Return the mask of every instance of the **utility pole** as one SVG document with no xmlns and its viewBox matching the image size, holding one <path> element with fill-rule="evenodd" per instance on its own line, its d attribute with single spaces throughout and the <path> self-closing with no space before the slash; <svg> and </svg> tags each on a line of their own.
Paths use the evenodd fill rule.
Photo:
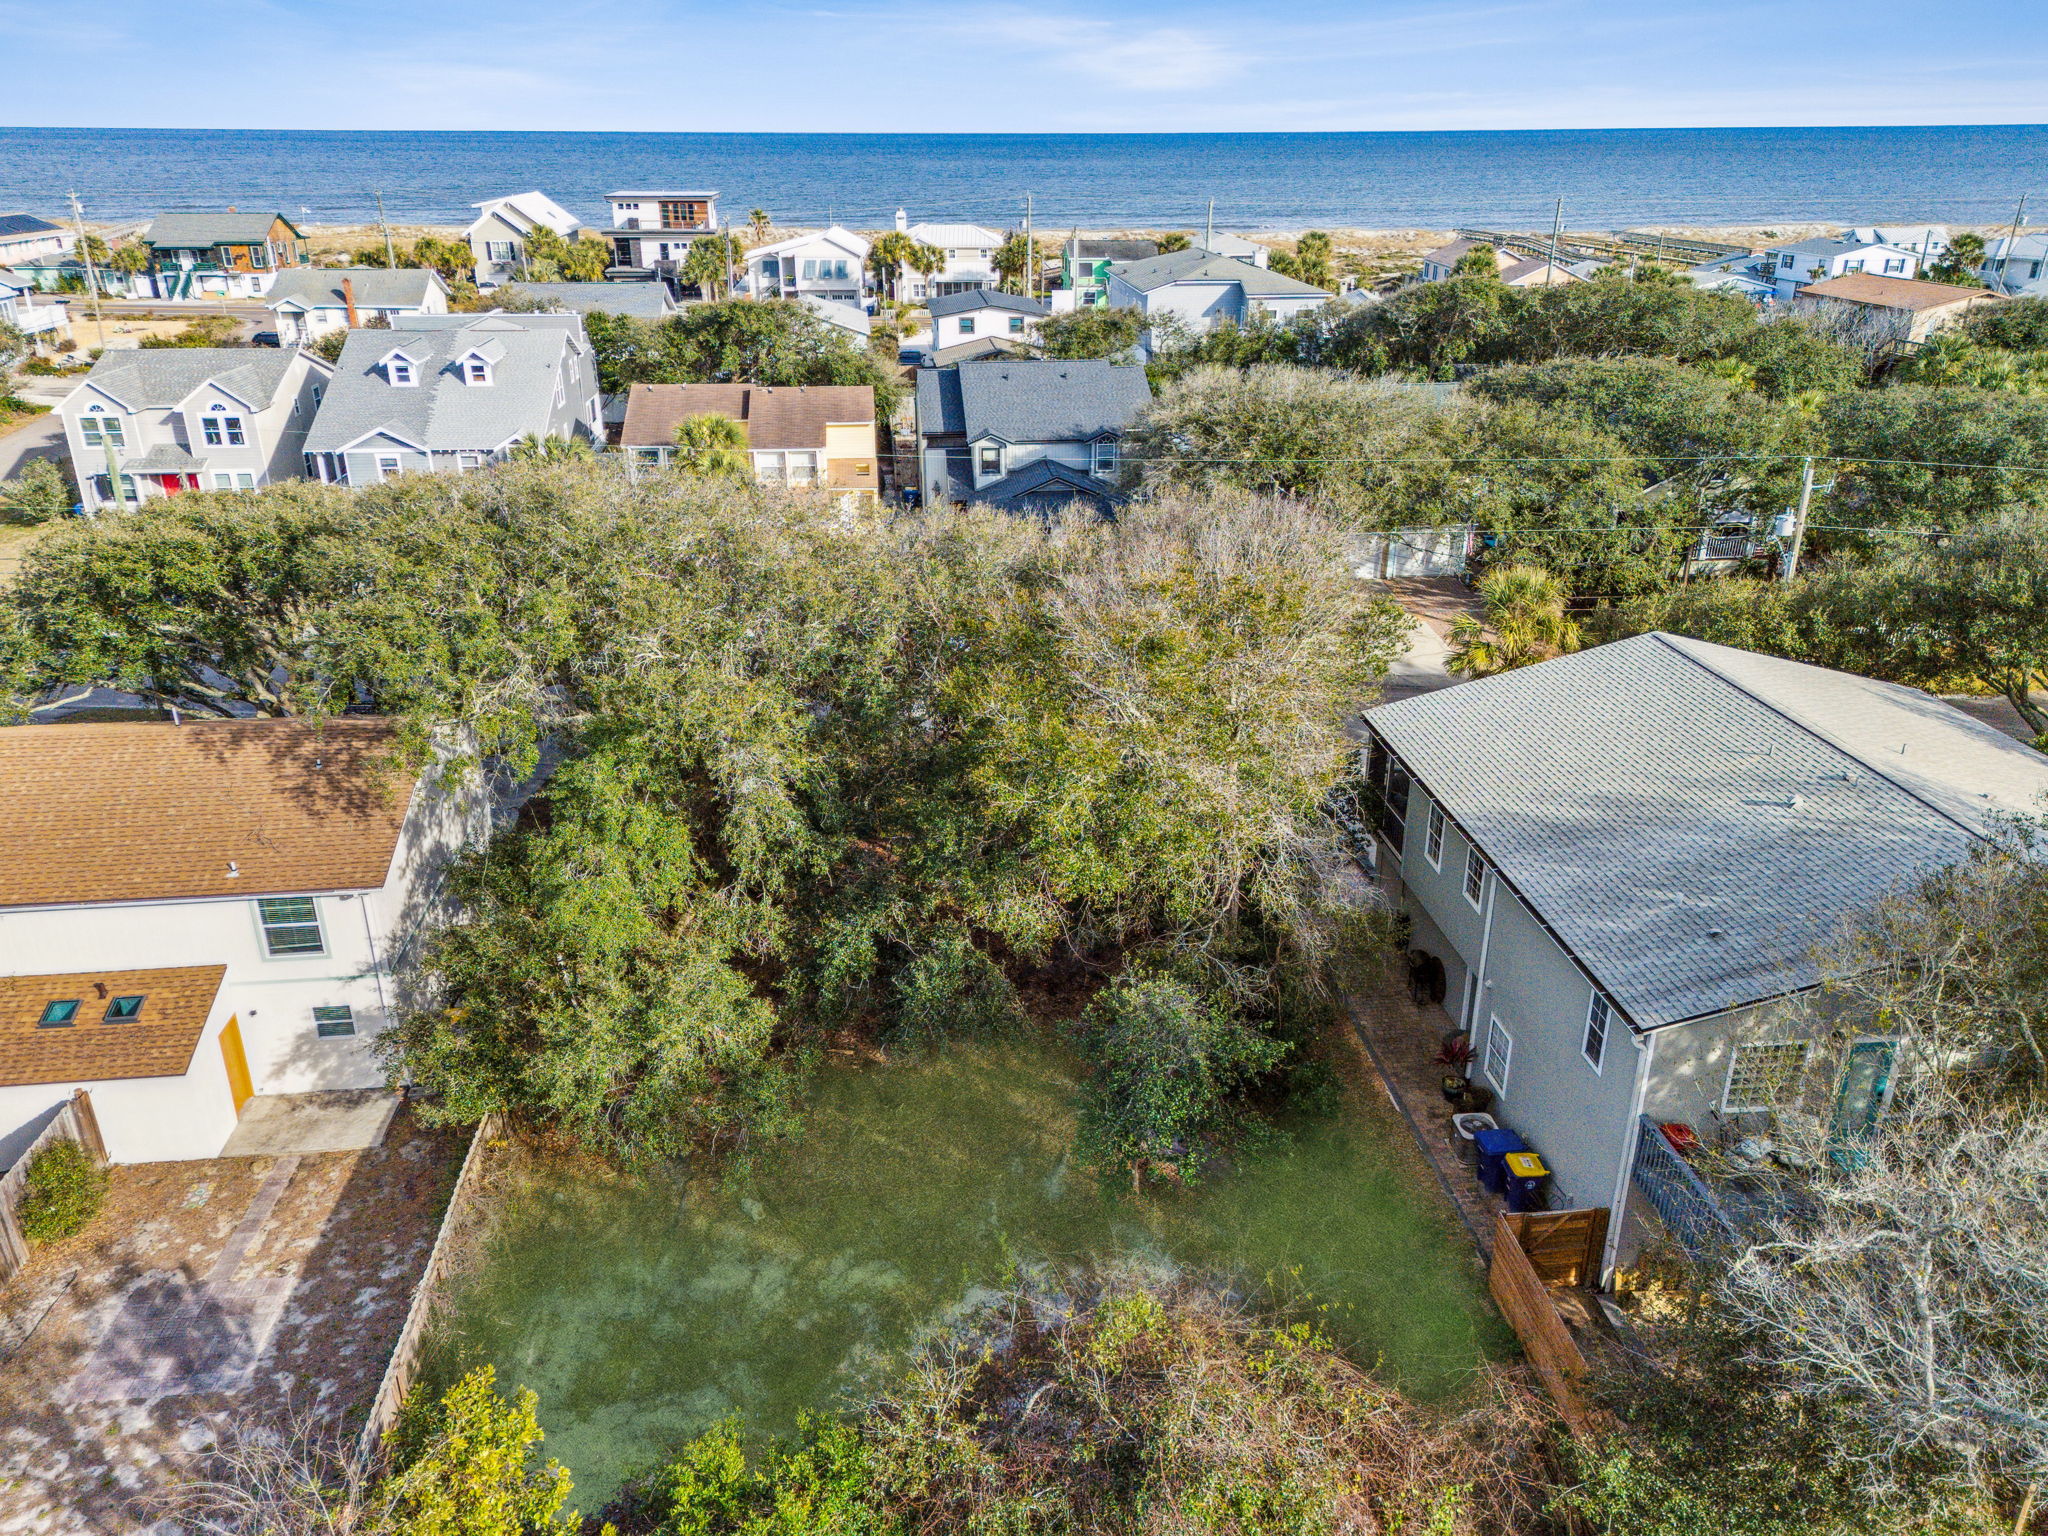
<svg viewBox="0 0 2048 1536">
<path fill-rule="evenodd" d="M 1024 220 L 1023 225 L 1025 296 L 1035 298 L 1035 249 L 1032 239 L 1032 228 L 1033 194 L 1028 190 L 1024 195 Z"/>
<path fill-rule="evenodd" d="M 1208 203 L 1208 208 L 1205 241 L 1205 252 L 1213 252 L 1214 234 L 1214 217 L 1215 201 L 1212 197 Z"/>
<path fill-rule="evenodd" d="M 1801 491 L 1793 522 L 1791 546 L 1784 563 L 1781 580 L 1788 583 L 1795 579 L 1802 551 L 1814 487 L 1814 461 L 1812 455 L 1803 458 Z"/>
<path fill-rule="evenodd" d="M 2006 279 L 2016 255 L 2016 246 L 2020 230 L 2026 221 L 2024 215 L 2028 195 L 2023 193 L 2019 200 L 2012 223 L 2007 248 L 1999 269 L 1999 291 L 2006 291 Z"/>
<path fill-rule="evenodd" d="M 1562 209 L 1562 197 L 1556 200 L 1553 224 L 1549 248 L 1548 263 L 1552 271 L 1545 273 L 1545 285 L 1549 285 L 1554 279 L 1561 233 Z"/>
<path fill-rule="evenodd" d="M 78 232 L 78 248 L 87 270 L 87 283 L 95 325 L 101 351 L 107 348 L 101 307 L 97 269 L 90 252 L 88 232 L 83 220 L 80 200 L 74 189 L 69 195 Z"/>
<path fill-rule="evenodd" d="M 383 233 L 387 257 L 387 266 L 394 269 L 397 267 L 394 244 L 386 217 L 380 189 L 375 194 L 379 217 L 379 223 Z"/>
</svg>

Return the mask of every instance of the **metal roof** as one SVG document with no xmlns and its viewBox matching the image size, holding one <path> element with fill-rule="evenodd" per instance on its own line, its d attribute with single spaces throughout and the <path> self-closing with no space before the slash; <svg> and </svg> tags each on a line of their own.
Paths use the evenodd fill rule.
<svg viewBox="0 0 2048 1536">
<path fill-rule="evenodd" d="M 1181 282 L 1236 283 L 1250 297 L 1314 296 L 1327 299 L 1333 296 L 1330 292 L 1232 256 L 1215 255 L 1192 248 L 1131 263 L 1112 265 L 1111 272 L 1130 286 L 1144 293 Z"/>
<path fill-rule="evenodd" d="M 1730 1010 L 1818 983 L 1814 952 L 1846 917 L 1921 874 L 1961 859 L 2003 816 L 2048 810 L 2048 758 L 1918 690 L 1658 632 L 1371 710 L 1366 721 L 1627 1016 L 1646 1029 Z"/>
</svg>

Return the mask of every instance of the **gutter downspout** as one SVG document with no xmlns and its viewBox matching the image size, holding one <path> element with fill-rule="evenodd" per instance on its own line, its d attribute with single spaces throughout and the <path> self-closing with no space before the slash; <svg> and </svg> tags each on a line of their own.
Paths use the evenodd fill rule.
<svg viewBox="0 0 2048 1536">
<path fill-rule="evenodd" d="M 1607 1286 L 1613 1272 L 1627 1209 L 1627 1202 L 1650 1073 L 1653 1066 L 1659 1035 L 1655 1032 L 1641 1033 L 1631 1029 L 1630 1040 L 1637 1053 L 1635 1081 L 1610 1210 L 1608 1231 L 1600 1263 L 1600 1286 Z"/>
<path fill-rule="evenodd" d="M 366 940 L 371 960 L 372 973 L 378 992 L 380 1010 L 384 1015 L 387 1026 L 391 1021 L 390 1011 L 384 983 L 384 968 L 378 952 L 368 909 L 368 893 L 361 893 L 356 897 L 361 911 Z"/>
</svg>

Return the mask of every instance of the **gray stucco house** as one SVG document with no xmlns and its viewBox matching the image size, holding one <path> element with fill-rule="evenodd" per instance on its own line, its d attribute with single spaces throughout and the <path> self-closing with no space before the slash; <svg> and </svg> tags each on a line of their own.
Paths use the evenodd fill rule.
<svg viewBox="0 0 2048 1536">
<path fill-rule="evenodd" d="M 1880 1038 L 1817 1041 L 1782 1003 L 1819 984 L 1815 952 L 1846 918 L 1918 876 L 1962 859 L 2006 817 L 2048 810 L 2048 758 L 1918 690 L 1667 634 L 1649 634 L 1367 711 L 1366 775 L 1374 794 L 1379 877 L 1391 900 L 1412 919 L 1412 943 L 1445 965 L 1447 1022 L 1470 1031 L 1473 1076 L 1497 1093 L 1496 1119 L 1520 1133 L 1553 1170 L 1553 1207 L 1611 1207 L 1609 1266 L 1651 1231 L 1645 1213 L 1668 1212 L 1637 1152 L 1656 1125 L 1680 1121 L 1710 1145 L 1768 1131 L 1809 1051 L 1840 1074 L 1829 1112 L 1843 1134 L 1864 1128 L 1885 1109 L 1896 1042 Z"/>
<path fill-rule="evenodd" d="M 1006 358 L 918 369 L 915 402 L 925 503 L 974 502 L 1041 513 L 1077 501 L 1106 511 L 1118 503 L 1119 443 L 1124 431 L 1152 400 L 1144 368 L 1108 362 Z"/>
<path fill-rule="evenodd" d="M 500 457 L 526 436 L 603 439 L 595 363 L 579 316 L 559 314 L 452 314 L 414 317 L 401 328 L 351 331 L 304 448 L 308 475 L 323 481 L 365 486 L 405 473 L 468 471 Z"/>
</svg>

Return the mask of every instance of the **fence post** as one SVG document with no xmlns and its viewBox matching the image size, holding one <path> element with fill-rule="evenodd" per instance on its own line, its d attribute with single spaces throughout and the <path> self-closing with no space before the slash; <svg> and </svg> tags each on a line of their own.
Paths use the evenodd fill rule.
<svg viewBox="0 0 2048 1536">
<path fill-rule="evenodd" d="M 70 1105 L 77 1139 L 103 1168 L 110 1161 L 98 1121 L 88 1090 L 80 1088 L 75 1091 Z"/>
</svg>

